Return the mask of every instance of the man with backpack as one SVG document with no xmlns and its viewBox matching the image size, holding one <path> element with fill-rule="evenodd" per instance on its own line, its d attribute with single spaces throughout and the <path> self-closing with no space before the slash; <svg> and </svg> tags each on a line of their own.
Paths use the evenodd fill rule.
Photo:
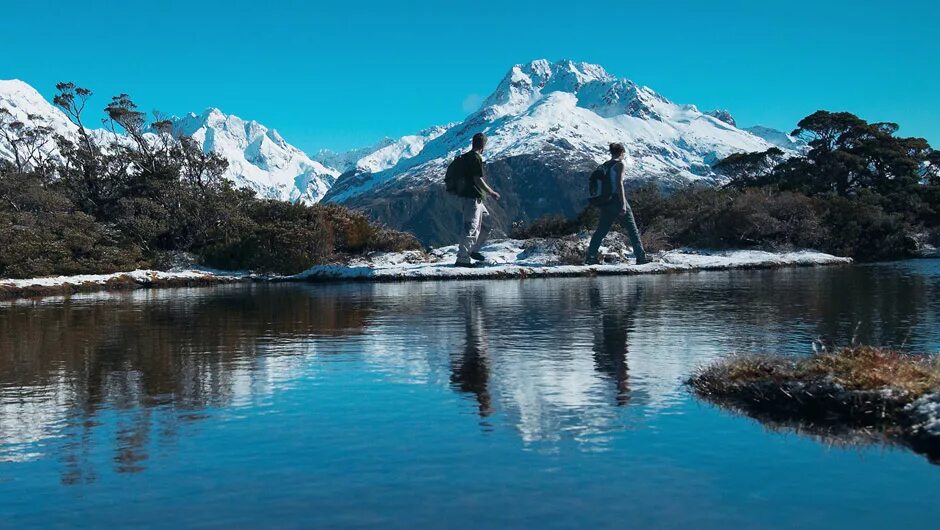
<svg viewBox="0 0 940 530">
<path fill-rule="evenodd" d="M 592 194 L 596 192 L 596 183 L 601 182 L 600 194 L 591 198 L 591 204 L 599 208 L 600 214 L 597 228 L 592 237 L 585 258 L 585 265 L 595 265 L 600 263 L 598 254 L 601 243 L 618 217 L 623 216 L 625 227 L 632 244 L 637 266 L 650 262 L 645 253 L 631 207 L 626 199 L 624 185 L 624 166 L 625 148 L 622 143 L 613 143 L 608 147 L 612 158 L 600 166 L 592 173 L 590 186 Z"/>
<path fill-rule="evenodd" d="M 448 167 L 445 177 L 446 191 L 458 197 L 463 221 L 462 236 L 459 243 L 455 267 L 474 267 L 472 260 L 484 261 L 485 257 L 480 253 L 480 249 L 485 242 L 490 230 L 489 221 L 489 213 L 482 200 L 488 195 L 499 201 L 500 195 L 490 187 L 486 181 L 486 170 L 482 155 L 488 138 L 482 133 L 476 133 L 472 138 L 472 150 L 456 158 Z"/>
</svg>

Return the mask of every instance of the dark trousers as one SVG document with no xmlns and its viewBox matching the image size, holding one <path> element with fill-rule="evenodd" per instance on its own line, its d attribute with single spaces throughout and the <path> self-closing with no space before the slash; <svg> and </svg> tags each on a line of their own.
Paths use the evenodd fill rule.
<svg viewBox="0 0 940 530">
<path fill-rule="evenodd" d="M 597 258 L 598 252 L 603 240 L 609 231 L 613 224 L 622 213 L 621 205 L 616 201 L 600 208 L 600 215 L 597 228 L 592 237 L 586 255 L 586 259 L 591 260 Z M 632 210 L 627 202 L 624 217 L 624 223 L 631 243 L 636 260 L 643 260 L 646 256 Z"/>
</svg>

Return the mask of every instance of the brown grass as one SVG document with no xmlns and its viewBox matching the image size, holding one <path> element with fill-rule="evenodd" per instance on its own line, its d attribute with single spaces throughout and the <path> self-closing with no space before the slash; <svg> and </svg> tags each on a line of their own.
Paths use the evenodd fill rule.
<svg viewBox="0 0 940 530">
<path fill-rule="evenodd" d="M 913 400 L 929 392 L 940 390 L 940 363 L 936 357 L 908 354 L 889 349 L 864 346 L 855 346 L 802 358 L 794 358 L 763 356 L 735 356 L 702 369 L 689 382 L 695 389 L 711 394 L 729 394 L 742 385 L 771 383 L 776 385 L 802 383 L 818 386 L 830 386 L 850 391 L 879 391 L 889 389 L 901 394 L 908 400 Z"/>
<path fill-rule="evenodd" d="M 776 357 L 764 355 L 745 355 L 730 357 L 699 370 L 687 382 L 699 396 L 721 407 L 753 418 L 772 429 L 796 432 L 833 444 L 850 446 L 870 443 L 901 444 L 926 455 L 931 462 L 940 464 L 940 437 L 922 428 L 923 416 L 908 405 L 925 395 L 940 392 L 940 362 L 936 356 L 913 355 L 884 348 L 854 346 L 809 357 Z"/>
</svg>

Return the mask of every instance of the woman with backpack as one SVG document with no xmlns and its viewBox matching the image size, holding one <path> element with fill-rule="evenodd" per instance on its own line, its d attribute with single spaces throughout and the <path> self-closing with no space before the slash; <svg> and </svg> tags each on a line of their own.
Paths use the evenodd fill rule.
<svg viewBox="0 0 940 530">
<path fill-rule="evenodd" d="M 650 262 L 645 253 L 631 207 L 626 199 L 624 185 L 624 159 L 626 152 L 623 143 L 612 143 L 609 147 L 611 159 L 600 166 L 592 175 L 592 189 L 596 174 L 600 179 L 601 183 L 600 195 L 591 199 L 591 203 L 599 208 L 600 214 L 597 228 L 592 237 L 585 258 L 585 265 L 595 265 L 600 263 L 598 253 L 601 244 L 615 221 L 622 216 L 632 245 L 637 265 L 641 265 Z"/>
</svg>

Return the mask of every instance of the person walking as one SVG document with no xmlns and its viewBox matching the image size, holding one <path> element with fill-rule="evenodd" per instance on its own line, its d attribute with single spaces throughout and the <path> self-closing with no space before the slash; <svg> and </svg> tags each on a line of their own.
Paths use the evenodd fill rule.
<svg viewBox="0 0 940 530">
<path fill-rule="evenodd" d="M 632 245 L 637 265 L 650 263 L 643 247 L 632 210 L 626 198 L 624 186 L 624 159 L 626 151 L 622 143 L 612 143 L 609 147 L 611 159 L 603 164 L 598 170 L 603 172 L 603 178 L 600 195 L 592 199 L 592 203 L 596 205 L 600 210 L 598 225 L 590 241 L 585 257 L 585 265 L 595 265 L 600 263 L 598 253 L 603 240 L 616 220 L 622 216 Z"/>
<path fill-rule="evenodd" d="M 488 141 L 484 133 L 476 133 L 472 138 L 471 150 L 458 157 L 449 167 L 445 179 L 447 190 L 457 196 L 462 217 L 462 229 L 455 266 L 460 267 L 474 267 L 473 259 L 481 263 L 486 258 L 480 251 L 488 236 L 491 229 L 488 211 L 484 203 L 485 196 L 491 196 L 496 200 L 500 200 L 500 195 L 490 187 L 486 180 L 486 169 L 482 154 Z"/>
</svg>

